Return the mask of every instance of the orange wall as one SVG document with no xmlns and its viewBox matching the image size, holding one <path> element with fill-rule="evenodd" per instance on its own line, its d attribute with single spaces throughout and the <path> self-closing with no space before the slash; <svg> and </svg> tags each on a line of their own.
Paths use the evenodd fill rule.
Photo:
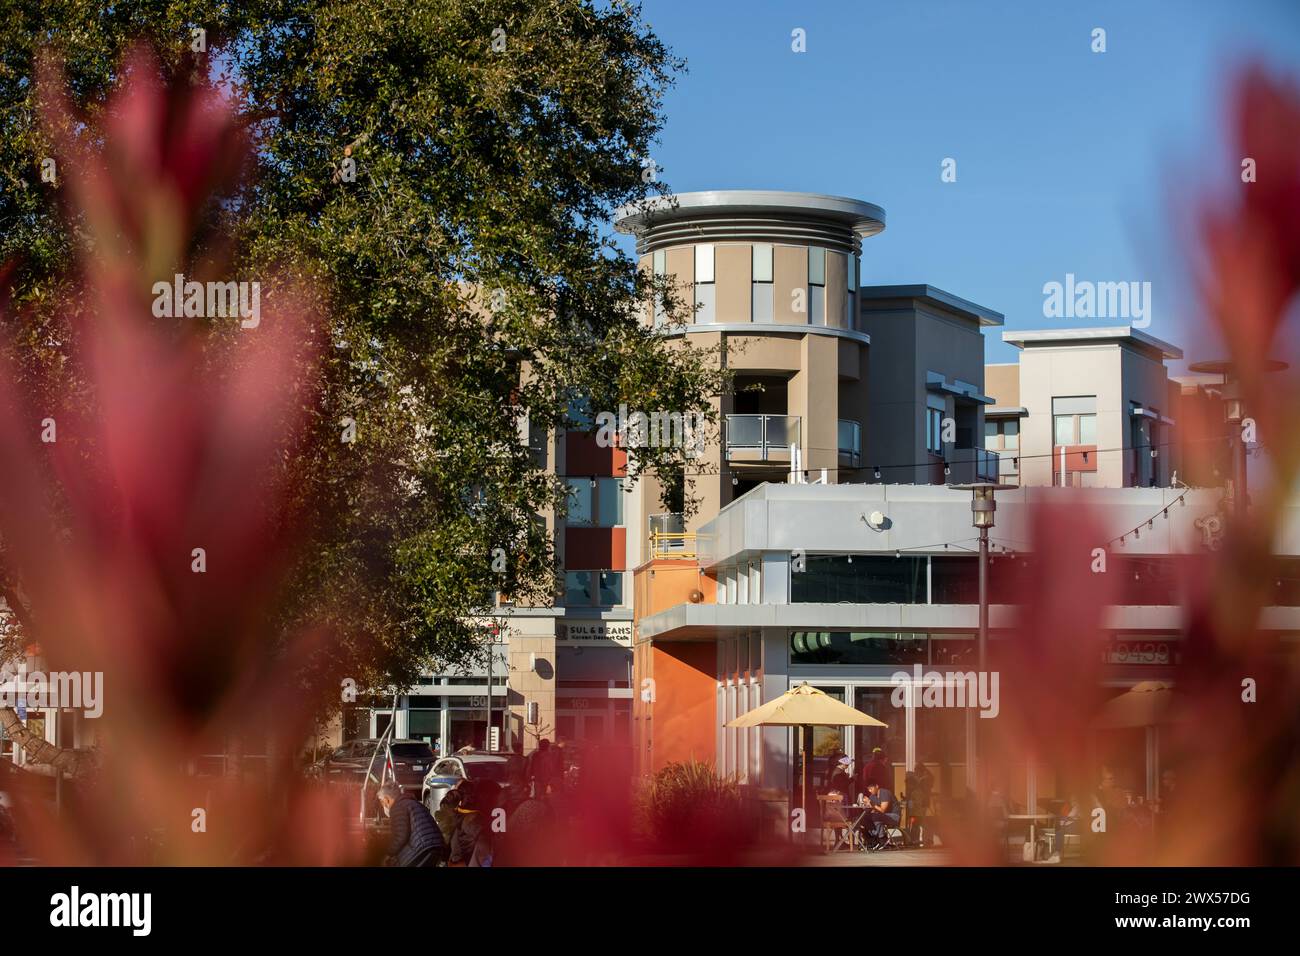
<svg viewBox="0 0 1300 956">
<path fill-rule="evenodd" d="M 716 716 L 716 645 L 712 642 L 656 642 L 650 648 L 650 660 L 654 685 L 654 701 L 646 707 L 650 716 L 648 758 L 643 766 L 651 774 L 669 763 L 693 760 L 713 762 L 716 758 L 715 720 Z"/>
<path fill-rule="evenodd" d="M 691 603 L 690 594 L 697 589 L 703 598 L 696 603 L 716 603 L 716 580 L 701 572 L 695 561 L 679 559 L 657 559 L 644 564 L 634 571 L 634 619 L 639 621 L 643 617 L 654 614 L 678 605 Z"/>
<path fill-rule="evenodd" d="M 711 641 L 640 641 L 639 622 L 644 617 L 690 601 L 691 592 L 698 590 L 702 595 L 701 603 L 715 603 L 716 580 L 702 573 L 694 561 L 679 559 L 656 559 L 636 569 L 634 577 L 634 685 L 633 709 L 636 756 L 635 764 L 637 775 L 650 775 L 671 761 L 716 760 L 715 720 L 716 716 L 716 644 Z M 652 686 L 653 700 L 646 699 Z"/>
</svg>

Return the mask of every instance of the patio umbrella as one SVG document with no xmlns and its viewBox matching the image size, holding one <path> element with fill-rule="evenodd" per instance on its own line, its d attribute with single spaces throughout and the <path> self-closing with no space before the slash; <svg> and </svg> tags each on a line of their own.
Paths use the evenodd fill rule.
<svg viewBox="0 0 1300 956">
<path fill-rule="evenodd" d="M 1171 705 L 1174 695 L 1172 683 L 1159 681 L 1144 681 L 1106 703 L 1096 718 L 1095 726 L 1106 729 L 1131 728 L 1154 726 L 1161 723 L 1169 723 L 1172 719 Z"/>
<path fill-rule="evenodd" d="M 839 701 L 805 682 L 778 697 L 728 722 L 726 726 L 740 728 L 764 726 L 797 726 L 802 728 L 803 751 L 802 804 L 805 810 L 808 785 L 811 774 L 811 727 L 816 726 L 840 727 L 844 725 L 886 727 L 885 723 Z"/>
</svg>

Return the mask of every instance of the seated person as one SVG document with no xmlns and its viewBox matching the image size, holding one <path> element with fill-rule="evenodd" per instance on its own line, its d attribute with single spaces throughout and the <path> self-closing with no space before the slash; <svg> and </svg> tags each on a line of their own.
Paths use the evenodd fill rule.
<svg viewBox="0 0 1300 956">
<path fill-rule="evenodd" d="M 852 759 L 844 755 L 838 760 L 829 782 L 827 792 L 843 794 L 845 804 L 851 802 L 853 795 Z"/>
<path fill-rule="evenodd" d="M 874 781 L 867 785 L 866 799 L 870 807 L 867 830 L 868 844 L 871 848 L 878 849 L 887 845 L 887 830 L 900 825 L 900 812 L 894 793 Z"/>
</svg>

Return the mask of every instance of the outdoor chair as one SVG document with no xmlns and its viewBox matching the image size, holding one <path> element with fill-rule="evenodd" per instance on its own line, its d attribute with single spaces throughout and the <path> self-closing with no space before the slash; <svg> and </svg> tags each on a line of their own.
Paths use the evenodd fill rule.
<svg viewBox="0 0 1300 956">
<path fill-rule="evenodd" d="M 843 795 L 838 793 L 831 793 L 822 797 L 822 845 L 825 852 L 833 852 L 847 831 L 851 831 L 851 823 L 844 814 Z M 850 840 L 847 848 L 854 849 Z"/>
</svg>

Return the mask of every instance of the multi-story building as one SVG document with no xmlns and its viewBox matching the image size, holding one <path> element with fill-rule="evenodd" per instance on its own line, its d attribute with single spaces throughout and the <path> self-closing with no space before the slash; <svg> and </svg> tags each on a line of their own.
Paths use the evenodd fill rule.
<svg viewBox="0 0 1300 956">
<path fill-rule="evenodd" d="M 971 672 L 976 665 L 977 557 L 971 554 L 971 495 L 944 487 L 861 484 L 832 486 L 768 484 L 730 504 L 697 531 L 692 558 L 661 558 L 637 571 L 635 752 L 640 773 L 651 773 L 671 761 L 706 760 L 745 785 L 787 792 L 798 777 L 797 737 L 791 728 L 728 729 L 727 722 L 805 682 L 886 723 L 887 727 L 816 728 L 813 750 L 828 768 L 830 754 L 845 753 L 862 765 L 876 746 L 884 749 L 902 793 L 904 774 L 924 762 L 933 774 L 939 799 L 964 796 L 978 717 L 975 709 L 923 708 L 910 697 L 898 705 L 892 695 L 899 671 Z M 1127 542 L 1110 557 L 1108 572 L 1116 575 L 1120 603 L 1106 609 L 1098 644 L 1105 692 L 1115 696 L 1143 681 L 1171 679 L 1179 655 L 1188 577 L 1179 573 L 1179 562 L 1216 545 L 1205 519 L 1220 513 L 1219 489 L 1130 488 L 1064 490 L 1022 488 L 999 492 L 994 551 L 1015 550 L 1015 557 L 999 557 L 991 574 L 989 660 L 995 670 L 1024 597 L 1015 567 L 1035 557 L 1029 549 L 1032 503 L 1049 495 L 1092 510 L 1101 542 L 1128 532 Z M 1098 761 L 1112 768 L 1125 787 L 1153 798 L 1160 775 L 1159 729 L 1151 725 L 1098 729 L 1093 743 Z M 1300 499 L 1292 504 L 1274 545 L 1282 566 L 1259 626 L 1277 637 L 1279 650 L 1293 646 L 1300 624 Z M 1055 793 L 1048 769 L 1023 765 L 1007 786 L 1030 807 Z"/>
<path fill-rule="evenodd" d="M 1180 387 L 1169 378 L 1166 360 L 1183 358 L 1179 349 L 1140 330 L 1128 326 L 1003 332 L 1003 339 L 1022 350 L 1018 364 L 988 366 L 986 374 L 996 401 L 992 410 L 985 409 L 985 443 L 1002 458 L 1002 476 L 1011 484 L 1114 488 L 1167 486 L 1177 467 L 1176 419 L 1172 413 L 1179 403 Z"/>
</svg>

